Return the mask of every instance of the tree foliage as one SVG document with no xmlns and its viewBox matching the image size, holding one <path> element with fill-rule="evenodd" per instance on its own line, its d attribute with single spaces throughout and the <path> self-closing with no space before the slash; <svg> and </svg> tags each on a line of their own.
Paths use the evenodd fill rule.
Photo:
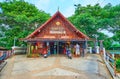
<svg viewBox="0 0 120 79">
<path fill-rule="evenodd" d="M 24 38 L 39 26 L 45 22 L 50 16 L 50 15 L 41 10 L 39 10 L 32 4 L 28 4 L 30 3 L 23 1 L 25 0 L 18 0 L 20 1 L 15 0 L 11 0 L 7 2 L 2 2 L 1 1 L 0 6 L 2 10 L 2 11 L 0 15 L 0 30 L 1 28 L 0 33 L 0 45 L 5 47 L 9 48 L 14 45 L 13 44 L 14 38 Z M 16 45 L 20 45 L 23 43 L 17 40 L 16 43 Z"/>
<path fill-rule="evenodd" d="M 73 5 L 75 6 L 75 10 L 74 15 L 68 18 L 78 29 L 87 35 L 91 38 L 96 38 L 96 36 L 98 40 L 104 40 L 104 45 L 106 48 L 110 48 L 108 47 L 111 46 L 113 41 L 116 41 L 120 43 L 120 5 L 112 6 L 110 3 L 102 7 L 98 4 L 91 6 L 92 5 L 82 6 L 81 4 Z M 14 38 L 23 38 L 30 34 L 31 32 L 37 28 L 47 20 L 50 16 L 50 15 L 41 10 L 38 10 L 34 5 L 24 1 L 25 0 L 9 0 L 6 2 L 0 2 L 0 45 L 4 47 L 10 48 L 13 44 Z M 105 30 L 106 30 L 113 33 L 114 35 L 113 37 L 109 37 L 100 31 Z M 17 40 L 15 44 L 20 45 L 24 43 Z"/>
<path fill-rule="evenodd" d="M 107 48 L 111 45 L 113 41 L 120 41 L 119 37 L 120 29 L 120 5 L 112 6 L 110 3 L 108 4 L 103 7 L 102 7 L 98 4 L 97 4 L 93 6 L 89 5 L 85 6 L 81 6 L 81 4 L 74 5 L 75 7 L 75 12 L 73 16 L 72 14 L 72 16 L 68 18 L 78 29 L 87 35 L 91 38 L 96 38 L 97 35 L 98 38 L 96 39 L 100 40 L 104 40 L 104 46 Z M 105 30 L 106 30 L 115 34 L 114 35 L 112 38 L 109 38 L 109 37 L 100 31 Z"/>
</svg>

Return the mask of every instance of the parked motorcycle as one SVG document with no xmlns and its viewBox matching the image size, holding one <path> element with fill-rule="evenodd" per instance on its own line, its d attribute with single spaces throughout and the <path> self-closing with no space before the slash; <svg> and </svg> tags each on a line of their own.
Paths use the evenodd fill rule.
<svg viewBox="0 0 120 79">
<path fill-rule="evenodd" d="M 43 52 L 43 57 L 46 58 L 48 57 L 47 50 L 45 48 Z"/>
<path fill-rule="evenodd" d="M 70 50 L 67 50 L 67 57 L 70 59 L 72 59 L 72 55 Z"/>
<path fill-rule="evenodd" d="M 49 56 L 46 54 L 43 55 L 45 59 L 46 58 Z"/>
</svg>

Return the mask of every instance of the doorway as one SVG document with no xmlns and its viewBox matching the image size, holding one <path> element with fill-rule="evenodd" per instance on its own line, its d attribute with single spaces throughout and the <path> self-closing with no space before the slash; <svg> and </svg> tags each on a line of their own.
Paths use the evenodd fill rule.
<svg viewBox="0 0 120 79">
<path fill-rule="evenodd" d="M 50 54 L 64 54 L 65 44 L 65 42 L 49 42 Z"/>
<path fill-rule="evenodd" d="M 57 43 L 55 42 L 50 42 L 50 46 L 49 44 L 50 48 L 50 54 L 57 54 Z"/>
</svg>

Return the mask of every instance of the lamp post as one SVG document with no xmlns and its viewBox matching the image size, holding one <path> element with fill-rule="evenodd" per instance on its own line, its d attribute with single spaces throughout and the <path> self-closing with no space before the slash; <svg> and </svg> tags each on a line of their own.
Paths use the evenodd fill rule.
<svg viewBox="0 0 120 79">
<path fill-rule="evenodd" d="M 14 37 L 14 44 L 12 48 L 12 53 L 15 54 L 15 52 L 16 40 L 18 38 Z"/>
<path fill-rule="evenodd" d="M 103 40 L 99 40 L 100 42 L 100 49 L 102 52 L 103 48 Z"/>
<path fill-rule="evenodd" d="M 98 38 L 97 40 L 98 36 L 96 34 L 95 37 L 96 41 L 95 39 L 96 42 L 96 46 L 98 46 Z"/>
<path fill-rule="evenodd" d="M 17 38 L 15 36 L 14 38 L 14 46 L 16 46 L 16 42 Z"/>
<path fill-rule="evenodd" d="M 98 44 L 98 38 L 97 40 L 98 36 L 97 35 L 93 35 L 95 36 L 95 52 L 98 53 L 99 53 L 98 50 L 98 46 L 97 48 Z"/>
</svg>

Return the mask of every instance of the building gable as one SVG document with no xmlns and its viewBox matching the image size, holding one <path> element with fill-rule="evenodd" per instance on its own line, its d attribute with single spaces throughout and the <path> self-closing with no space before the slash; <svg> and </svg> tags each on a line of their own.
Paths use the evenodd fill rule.
<svg viewBox="0 0 120 79">
<path fill-rule="evenodd" d="M 28 40 L 44 40 L 46 39 L 51 40 L 49 39 L 54 40 L 80 40 L 89 39 L 87 36 L 75 28 L 75 26 L 70 23 L 58 10 L 50 19 L 41 26 L 28 36 L 25 38 Z"/>
</svg>

